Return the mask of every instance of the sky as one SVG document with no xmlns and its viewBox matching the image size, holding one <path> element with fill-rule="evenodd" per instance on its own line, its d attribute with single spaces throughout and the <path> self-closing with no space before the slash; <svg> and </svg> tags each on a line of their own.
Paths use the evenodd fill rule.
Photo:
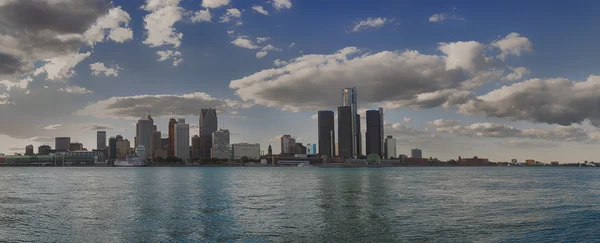
<svg viewBox="0 0 600 243">
<path fill-rule="evenodd" d="M 96 131 L 105 130 L 109 136 L 121 135 L 133 141 L 136 120 L 150 113 L 165 137 L 169 117 L 184 118 L 192 125 L 191 135 L 197 134 L 198 117 L 202 108 L 214 107 L 219 111 L 219 127 L 230 129 L 232 142 L 260 143 L 263 151 L 271 144 L 275 153 L 280 150 L 279 136 L 288 133 L 304 144 L 317 142 L 317 110 L 334 110 L 341 105 L 342 88 L 357 87 L 360 114 L 383 106 L 385 115 L 385 134 L 396 137 L 398 154 L 410 154 L 411 148 L 421 148 L 424 156 L 446 160 L 476 156 L 502 161 L 533 159 L 545 162 L 600 161 L 600 66 L 598 45 L 600 17 L 595 11 L 600 5 L 599 1 L 469 1 L 325 0 L 0 0 L 0 153 L 23 153 L 27 144 L 54 146 L 54 136 L 69 136 L 89 149 L 96 148 Z"/>
</svg>

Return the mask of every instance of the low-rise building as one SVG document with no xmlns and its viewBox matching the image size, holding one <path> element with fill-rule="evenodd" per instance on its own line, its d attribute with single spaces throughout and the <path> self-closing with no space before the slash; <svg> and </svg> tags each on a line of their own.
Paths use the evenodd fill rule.
<svg viewBox="0 0 600 243">
<path fill-rule="evenodd" d="M 247 157 L 247 158 L 255 160 L 260 159 L 260 144 L 238 143 L 234 144 L 232 144 L 232 151 L 233 159 L 235 160 L 239 160 L 243 157 Z"/>
<path fill-rule="evenodd" d="M 463 158 L 459 157 L 457 162 L 462 165 L 469 166 L 480 166 L 489 164 L 489 160 L 485 158 L 479 158 L 476 156 L 472 157 L 474 158 Z"/>
<path fill-rule="evenodd" d="M 536 161 L 533 159 L 527 159 L 525 162 L 526 165 L 536 165 Z"/>
</svg>

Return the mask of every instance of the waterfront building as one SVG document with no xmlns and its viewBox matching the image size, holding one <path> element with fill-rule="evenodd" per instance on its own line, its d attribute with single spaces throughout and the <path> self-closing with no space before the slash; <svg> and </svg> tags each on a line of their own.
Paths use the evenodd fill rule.
<svg viewBox="0 0 600 243">
<path fill-rule="evenodd" d="M 147 154 L 146 147 L 145 149 L 144 145 L 138 145 L 136 148 L 136 153 L 137 157 L 143 158 L 147 158 L 148 157 Z"/>
<path fill-rule="evenodd" d="M 49 155 L 49 153 L 52 148 L 48 145 L 42 145 L 38 147 L 38 155 Z"/>
<path fill-rule="evenodd" d="M 293 147 L 295 143 L 295 139 L 290 136 L 292 135 L 283 135 L 281 138 L 281 154 L 293 154 Z"/>
<path fill-rule="evenodd" d="M 120 135 L 119 134 L 115 140 L 115 156 L 113 159 L 123 160 L 127 158 L 127 156 L 131 154 L 131 145 L 129 140 L 125 139 Z"/>
<path fill-rule="evenodd" d="M 68 151 L 69 149 L 70 141 L 71 141 L 70 137 L 55 137 L 55 150 L 60 151 Z"/>
<path fill-rule="evenodd" d="M 380 154 L 383 158 L 385 155 L 385 151 L 386 149 L 384 143 L 385 145 L 385 123 L 383 109 L 382 107 L 379 108 L 380 122 L 380 141 L 382 145 Z"/>
<path fill-rule="evenodd" d="M 25 148 L 25 155 L 34 155 L 34 149 L 33 145 L 27 145 Z"/>
<path fill-rule="evenodd" d="M 76 143 L 70 143 L 69 146 L 69 151 L 79 151 L 83 150 L 83 144 L 78 142 L 74 142 Z"/>
<path fill-rule="evenodd" d="M 388 159 L 397 158 L 396 143 L 396 139 L 391 136 L 387 136 L 386 140 L 385 141 L 385 158 Z"/>
<path fill-rule="evenodd" d="M 342 106 L 338 108 L 338 148 L 336 150 L 340 157 L 347 158 L 352 158 L 354 153 L 353 150 L 353 136 L 352 127 L 353 122 L 351 108 L 350 106 Z"/>
<path fill-rule="evenodd" d="M 421 150 L 417 148 L 411 150 L 411 158 L 420 159 L 422 158 L 422 150 Z"/>
<path fill-rule="evenodd" d="M 335 120 L 333 111 L 318 111 L 318 138 L 319 154 L 330 157 L 334 157 L 336 153 L 335 150 L 335 128 L 334 126 Z M 313 149 L 313 153 L 316 152 L 314 148 Z"/>
<path fill-rule="evenodd" d="M 212 144 L 213 146 L 212 151 L 211 158 L 226 159 L 230 159 L 231 155 L 230 144 L 230 134 L 229 130 L 225 129 L 220 129 L 216 131 L 215 131 L 212 136 L 213 139 Z"/>
<path fill-rule="evenodd" d="M 201 147 L 201 140 L 199 136 L 197 135 L 196 135 L 190 140 L 192 140 L 191 151 L 191 159 L 195 160 L 200 159 Z"/>
<path fill-rule="evenodd" d="M 382 140 L 381 136 L 382 132 L 381 121 L 381 117 L 380 110 L 367 110 L 366 113 L 366 152 L 367 156 L 374 154 L 378 154 L 381 159 L 382 155 Z"/>
<path fill-rule="evenodd" d="M 190 159 L 190 147 L 189 128 L 189 124 L 186 124 L 184 118 L 179 118 L 177 123 L 174 128 L 175 130 L 174 143 L 175 141 L 175 156 L 185 161 Z"/>
<path fill-rule="evenodd" d="M 207 109 L 202 109 L 199 120 L 199 136 L 201 140 L 201 151 L 199 155 L 201 158 L 208 159 L 211 157 L 212 143 L 212 135 L 218 128 L 218 122 L 216 109 L 209 108 Z"/>
<path fill-rule="evenodd" d="M 356 156 L 358 156 L 362 155 L 362 138 L 361 122 L 360 114 L 357 114 L 356 117 L 356 122 L 357 132 L 356 130 L 357 143 L 356 148 L 357 146 Z"/>
<path fill-rule="evenodd" d="M 239 160 L 243 157 L 248 157 L 249 159 L 253 159 L 255 160 L 260 159 L 260 144 L 238 143 L 234 144 L 232 144 L 232 151 L 233 159 L 235 160 Z"/>
<path fill-rule="evenodd" d="M 474 158 L 464 158 L 458 157 L 458 161 L 457 162 L 462 165 L 471 166 L 480 166 L 489 164 L 489 160 L 484 158 L 479 158 L 476 156 L 472 157 Z"/>
<path fill-rule="evenodd" d="M 305 145 L 304 147 L 302 143 L 294 143 L 294 145 L 292 147 L 292 154 L 299 154 L 306 155 L 307 153 L 307 149 Z"/>
<path fill-rule="evenodd" d="M 162 149 L 161 142 L 161 131 L 159 131 L 155 130 L 153 133 L 153 149 L 152 154 L 153 152 L 153 158 L 155 157 L 159 157 L 156 155 L 156 151 Z M 154 129 L 156 129 L 156 125 L 154 125 Z"/>
<path fill-rule="evenodd" d="M 273 146 L 269 145 L 268 150 L 268 156 L 272 156 L 273 155 L 272 151 L 272 147 Z"/>
<path fill-rule="evenodd" d="M 106 148 L 106 131 L 97 131 L 97 150 L 105 150 Z"/>
<path fill-rule="evenodd" d="M 168 149 L 169 145 L 169 139 L 168 137 L 166 138 L 161 138 L 161 148 L 167 151 Z M 168 152 L 167 152 L 167 156 L 168 156 Z M 165 156 L 164 158 L 166 158 Z"/>
<path fill-rule="evenodd" d="M 357 112 L 358 107 L 357 102 L 357 92 L 356 88 L 347 88 L 343 90 L 342 106 L 350 107 L 350 119 L 349 124 L 350 122 L 351 144 L 351 157 L 355 158 L 360 155 L 361 147 L 359 143 L 361 142 L 360 133 L 360 120 L 359 116 Z M 339 120 L 339 113 L 338 118 Z"/>
<path fill-rule="evenodd" d="M 536 165 L 536 161 L 533 159 L 527 159 L 525 162 L 526 165 Z"/>
<path fill-rule="evenodd" d="M 170 118 L 168 128 L 168 144 L 167 149 L 168 153 L 168 157 L 175 157 L 175 144 L 174 140 L 175 136 L 175 124 L 177 124 L 177 122 L 174 118 Z"/>
<path fill-rule="evenodd" d="M 117 139 L 114 137 L 110 137 L 109 140 L 109 148 L 108 159 L 111 160 L 115 160 L 117 156 Z"/>
<path fill-rule="evenodd" d="M 137 148 L 141 144 L 144 148 L 144 158 L 151 158 L 153 149 L 153 121 L 150 115 L 146 116 L 148 117 L 143 117 L 139 119 L 136 125 L 136 138 L 137 138 L 135 146 Z"/>
</svg>

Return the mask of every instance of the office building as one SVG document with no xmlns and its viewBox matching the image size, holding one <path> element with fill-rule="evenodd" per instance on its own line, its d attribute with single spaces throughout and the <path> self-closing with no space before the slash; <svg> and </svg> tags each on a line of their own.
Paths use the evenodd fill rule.
<svg viewBox="0 0 600 243">
<path fill-rule="evenodd" d="M 147 154 L 146 147 L 145 149 L 144 145 L 139 145 L 136 147 L 136 151 L 135 151 L 137 156 L 141 158 L 148 158 L 149 156 Z"/>
<path fill-rule="evenodd" d="M 458 157 L 458 161 L 457 162 L 462 165 L 471 166 L 480 166 L 487 165 L 489 164 L 489 160 L 485 158 L 479 158 L 476 156 L 472 157 L 474 158 L 466 158 Z"/>
<path fill-rule="evenodd" d="M 338 149 L 336 150 L 340 157 L 347 158 L 352 158 L 354 153 L 353 152 L 353 141 L 352 122 L 353 118 L 350 106 L 342 106 L 338 108 Z"/>
<path fill-rule="evenodd" d="M 117 156 L 117 139 L 114 137 L 110 137 L 109 140 L 109 148 L 108 159 L 111 160 L 115 160 Z"/>
<path fill-rule="evenodd" d="M 168 137 L 166 138 L 161 138 L 161 148 L 165 150 L 166 151 L 168 150 L 169 144 L 169 139 Z M 166 156 L 168 156 L 168 152 L 167 154 Z M 163 157 L 165 158 L 167 157 Z"/>
<path fill-rule="evenodd" d="M 411 150 L 411 158 L 421 159 L 422 157 L 422 150 L 421 150 L 417 148 Z"/>
<path fill-rule="evenodd" d="M 356 125 L 357 129 L 355 134 L 356 134 L 357 139 L 356 146 L 357 151 L 355 152 L 357 157 L 358 156 L 363 155 L 362 150 L 363 152 L 362 141 L 362 135 L 361 124 L 360 119 L 361 121 L 360 114 L 357 114 L 356 117 Z"/>
<path fill-rule="evenodd" d="M 343 90 L 342 106 L 350 107 L 350 111 L 351 137 L 351 157 L 356 158 L 360 153 L 362 149 L 359 143 L 361 142 L 360 133 L 360 119 L 357 112 L 357 93 L 356 88 L 347 88 Z"/>
<path fill-rule="evenodd" d="M 192 140 L 191 145 L 191 159 L 195 160 L 200 159 L 201 159 L 200 155 L 201 151 L 201 140 L 199 136 L 198 135 L 194 135 L 191 140 Z"/>
<path fill-rule="evenodd" d="M 201 140 L 201 150 L 199 154 L 200 158 L 205 158 L 207 159 L 211 157 L 212 143 L 212 135 L 218 128 L 218 124 L 217 113 L 215 109 L 207 108 L 209 109 L 202 109 L 199 120 L 199 136 Z"/>
<path fill-rule="evenodd" d="M 386 159 L 397 158 L 396 143 L 396 139 L 391 136 L 387 136 L 384 147 L 385 147 L 385 157 Z"/>
<path fill-rule="evenodd" d="M 168 145 L 167 149 L 168 153 L 168 157 L 175 157 L 175 144 L 174 140 L 175 134 L 175 124 L 177 124 L 177 122 L 174 118 L 170 118 L 168 128 Z"/>
<path fill-rule="evenodd" d="M 161 150 L 162 149 L 161 142 L 161 131 L 159 131 L 155 130 L 153 133 L 153 149 L 152 154 L 153 152 L 153 158 L 157 157 L 156 152 L 157 150 Z M 156 128 L 156 125 L 153 126 Z"/>
<path fill-rule="evenodd" d="M 306 155 L 307 153 L 307 149 L 305 145 L 304 147 L 302 143 L 295 143 L 292 147 L 292 154 L 301 154 Z"/>
<path fill-rule="evenodd" d="M 230 134 L 229 130 L 225 129 L 220 129 L 216 131 L 215 131 L 212 136 L 213 140 L 212 143 L 213 147 L 212 150 L 211 158 L 224 159 L 230 159 L 231 155 L 230 148 Z"/>
<path fill-rule="evenodd" d="M 318 111 L 318 140 L 319 154 L 324 155 L 330 157 L 334 157 L 336 153 L 335 148 L 336 141 L 335 143 L 334 111 Z"/>
<path fill-rule="evenodd" d="M 385 156 L 385 149 L 386 149 L 384 144 L 385 144 L 384 125 L 384 119 L 383 108 L 380 107 L 379 109 L 380 121 L 380 141 L 382 145 L 381 147 L 380 154 L 382 158 Z"/>
<path fill-rule="evenodd" d="M 190 159 L 190 147 L 189 128 L 189 124 L 186 124 L 184 118 L 180 118 L 174 128 L 175 132 L 174 141 L 175 157 L 179 158 L 185 161 Z"/>
<path fill-rule="evenodd" d="M 247 157 L 247 158 L 255 160 L 260 159 L 260 144 L 237 143 L 236 143 L 231 145 L 232 147 L 232 151 L 233 159 L 235 160 L 239 160 L 243 157 Z"/>
<path fill-rule="evenodd" d="M 153 128 L 154 126 L 153 121 L 150 115 L 146 116 L 148 117 L 143 117 L 139 119 L 136 125 L 136 138 L 137 138 L 135 146 L 136 150 L 140 144 L 144 147 L 144 154 L 145 158 L 152 158 L 153 145 L 154 141 L 153 140 Z"/>
<path fill-rule="evenodd" d="M 382 152 L 381 154 L 382 149 L 381 126 L 381 118 L 379 110 L 367 110 L 366 113 L 366 155 L 376 154 L 382 157 Z"/>
<path fill-rule="evenodd" d="M 83 144 L 78 142 L 74 142 L 76 143 L 70 143 L 69 146 L 69 151 L 79 151 L 83 150 Z"/>
<path fill-rule="evenodd" d="M 38 155 L 49 155 L 51 148 L 49 145 L 42 145 L 38 147 Z"/>
<path fill-rule="evenodd" d="M 118 135 L 116 139 L 115 146 L 115 150 L 116 156 L 115 154 L 115 159 L 122 160 L 126 160 L 127 156 L 131 154 L 131 146 L 130 142 L 126 139 L 125 139 L 120 135 Z"/>
<path fill-rule="evenodd" d="M 33 145 L 27 145 L 25 149 L 25 155 L 34 155 L 34 149 Z"/>
<path fill-rule="evenodd" d="M 293 152 L 292 150 L 296 140 L 289 135 L 283 135 L 281 138 L 281 154 L 293 154 Z"/>
<path fill-rule="evenodd" d="M 67 151 L 69 150 L 69 146 L 71 142 L 70 137 L 55 137 L 55 150 L 58 151 Z"/>
<path fill-rule="evenodd" d="M 97 150 L 105 150 L 106 148 L 106 131 L 97 131 Z"/>
<path fill-rule="evenodd" d="M 268 155 L 269 157 L 273 155 L 272 148 L 271 144 L 270 146 L 269 144 L 268 151 Z"/>
</svg>

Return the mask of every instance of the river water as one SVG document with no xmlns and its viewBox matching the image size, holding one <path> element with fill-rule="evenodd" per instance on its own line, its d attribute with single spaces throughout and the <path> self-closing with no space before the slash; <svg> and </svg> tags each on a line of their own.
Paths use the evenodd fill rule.
<svg viewBox="0 0 600 243">
<path fill-rule="evenodd" d="M 448 242 L 535 242 L 564 241 L 587 242 L 600 240 L 600 168 L 538 168 L 518 167 L 441 168 L 437 167 L 394 168 L 91 168 L 0 168 L 0 241 L 71 242 L 184 242 L 194 241 L 225 242 L 376 242 L 419 241 Z"/>
</svg>

